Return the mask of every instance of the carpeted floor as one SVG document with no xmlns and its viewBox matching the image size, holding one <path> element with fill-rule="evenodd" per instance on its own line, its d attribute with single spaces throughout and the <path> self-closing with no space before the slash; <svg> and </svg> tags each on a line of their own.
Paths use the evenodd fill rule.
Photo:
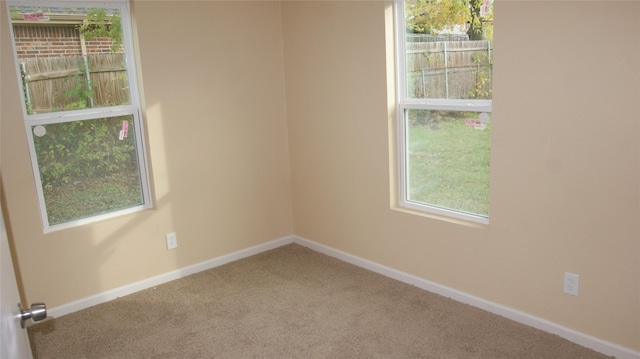
<svg viewBox="0 0 640 359">
<path fill-rule="evenodd" d="M 348 264 L 298 245 L 291 244 L 106 303 L 29 327 L 34 358 L 327 358 L 575 358 L 586 359 L 607 357 L 558 337 Z"/>
</svg>

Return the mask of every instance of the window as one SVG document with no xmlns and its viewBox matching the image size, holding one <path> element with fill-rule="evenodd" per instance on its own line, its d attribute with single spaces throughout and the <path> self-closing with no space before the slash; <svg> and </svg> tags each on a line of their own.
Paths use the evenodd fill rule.
<svg viewBox="0 0 640 359">
<path fill-rule="evenodd" d="M 397 0 L 396 6 L 398 82 L 397 89 L 399 175 L 398 186 L 400 207 L 481 223 L 488 223 L 489 209 L 489 160 L 491 121 L 493 28 L 492 0 Z"/>
<path fill-rule="evenodd" d="M 53 1 L 32 3 L 22 1 L 7 3 L 11 20 L 13 44 L 28 140 L 43 226 L 45 232 L 66 228 L 151 207 L 148 175 L 134 62 L 128 3 L 124 1 L 67 3 Z"/>
</svg>

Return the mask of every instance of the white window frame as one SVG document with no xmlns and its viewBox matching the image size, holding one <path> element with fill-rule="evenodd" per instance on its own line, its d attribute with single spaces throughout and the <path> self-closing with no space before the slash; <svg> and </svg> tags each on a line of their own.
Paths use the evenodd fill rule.
<svg viewBox="0 0 640 359">
<path fill-rule="evenodd" d="M 406 112 L 411 109 L 426 110 L 440 110 L 482 112 L 492 113 L 492 100 L 458 99 L 422 99 L 408 98 L 407 93 L 406 68 L 406 28 L 404 0 L 394 0 L 396 44 L 396 101 L 398 182 L 397 186 L 398 206 L 414 211 L 483 224 L 489 224 L 489 217 L 440 207 L 408 200 L 409 179 L 407 177 L 408 167 L 408 137 Z"/>
<path fill-rule="evenodd" d="M 15 65 L 19 63 L 18 59 L 10 10 L 12 6 L 72 7 L 97 7 L 118 9 L 121 15 L 122 37 L 129 89 L 130 104 L 123 105 L 37 114 L 28 114 L 25 104 L 24 91 L 20 91 L 21 103 L 39 205 L 42 224 L 44 233 L 75 227 L 145 210 L 153 207 L 147 156 L 147 150 L 144 138 L 144 128 L 142 118 L 140 95 L 137 78 L 137 71 L 133 45 L 133 35 L 130 8 L 128 0 L 95 1 L 91 0 L 74 1 L 40 0 L 27 0 L 17 1 L 6 2 Z M 139 173 L 143 204 L 106 213 L 52 225 L 49 222 L 32 130 L 32 126 L 87 120 L 120 116 L 132 116 L 134 129 Z M 19 85 L 22 81 L 20 71 L 16 65 L 16 71 Z"/>
</svg>

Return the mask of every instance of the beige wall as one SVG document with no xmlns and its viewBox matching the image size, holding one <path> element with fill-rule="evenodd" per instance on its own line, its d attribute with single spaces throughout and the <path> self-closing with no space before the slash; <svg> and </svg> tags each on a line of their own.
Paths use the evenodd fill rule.
<svg viewBox="0 0 640 359">
<path fill-rule="evenodd" d="M 490 226 L 468 226 L 389 209 L 389 167 L 384 18 L 385 2 L 283 2 L 283 18 L 287 104 L 291 160 L 295 234 L 365 258 L 634 349 L 640 349 L 640 233 L 639 229 L 640 41 L 640 2 L 496 2 L 494 89 Z M 563 272 L 580 273 L 580 297 L 562 294 Z"/>
<path fill-rule="evenodd" d="M 73 229 L 42 235 L 18 93 L 3 1 L 2 5 L 2 124 L 2 172 L 11 228 L 16 247 L 28 301 L 45 301 L 53 307 L 196 263 L 292 234 L 291 195 L 284 90 L 280 4 L 276 2 L 240 3 L 216 2 L 136 2 L 134 7 L 137 24 L 146 106 L 146 125 L 156 198 L 155 209 Z M 166 250 L 164 234 L 177 231 L 179 247 L 171 251 Z"/>
<path fill-rule="evenodd" d="M 640 99 L 640 2 L 497 2 L 490 226 L 465 225 L 390 209 L 390 130 L 395 124 L 389 119 L 385 22 L 389 3 L 380 1 L 328 2 L 139 2 L 135 4 L 146 105 L 149 144 L 157 202 L 156 209 L 84 227 L 42 235 L 7 34 L 6 13 L 2 2 L 1 161 L 8 212 L 28 300 L 44 300 L 55 306 L 293 233 L 350 253 L 640 351 Z M 562 274 L 566 271 L 581 274 L 580 297 L 562 294 Z M 165 250 L 164 233 L 177 230 L 180 247 L 175 251 Z"/>
</svg>

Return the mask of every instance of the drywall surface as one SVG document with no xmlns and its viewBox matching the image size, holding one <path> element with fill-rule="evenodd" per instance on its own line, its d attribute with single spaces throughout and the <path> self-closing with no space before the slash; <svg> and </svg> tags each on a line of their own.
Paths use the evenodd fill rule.
<svg viewBox="0 0 640 359">
<path fill-rule="evenodd" d="M 2 173 L 11 231 L 15 244 L 25 292 L 29 301 L 45 301 L 50 308 L 292 234 L 290 181 L 284 91 L 280 5 L 276 2 L 140 2 L 133 3 L 142 70 L 145 122 L 155 200 L 155 209 L 71 229 L 43 234 L 20 105 L 18 85 L 9 37 L 5 2 L 1 3 L 2 41 Z M 178 249 L 166 250 L 165 233 L 177 232 Z"/>
<path fill-rule="evenodd" d="M 153 210 L 46 235 L 42 233 L 9 38 L 5 2 L 1 2 L 1 130 L 3 195 L 27 301 L 45 301 L 53 307 L 288 235 L 293 234 L 635 350 L 640 350 L 640 194 L 640 2 L 496 1 L 490 225 L 485 226 L 448 221 L 398 210 L 394 203 L 393 101 L 388 36 L 391 2 L 374 1 L 196 2 L 134 2 L 133 7 L 139 43 L 147 135 L 156 206 Z M 563 272 L 580 273 L 580 296 L 562 294 Z M 178 249 L 166 251 L 165 232 L 178 232 Z"/>
<path fill-rule="evenodd" d="M 389 26 L 391 2 L 283 2 L 283 32 L 295 234 L 360 257 L 448 286 L 635 350 L 640 350 L 640 266 L 639 197 L 640 91 L 640 2 L 578 2 L 496 1 L 490 211 L 490 225 L 458 223 L 396 210 L 393 201 L 394 173 L 393 132 L 395 125 L 388 93 L 387 71 L 394 66 L 386 55 L 385 26 Z M 563 294 L 563 272 L 580 274 L 580 296 Z"/>
</svg>

